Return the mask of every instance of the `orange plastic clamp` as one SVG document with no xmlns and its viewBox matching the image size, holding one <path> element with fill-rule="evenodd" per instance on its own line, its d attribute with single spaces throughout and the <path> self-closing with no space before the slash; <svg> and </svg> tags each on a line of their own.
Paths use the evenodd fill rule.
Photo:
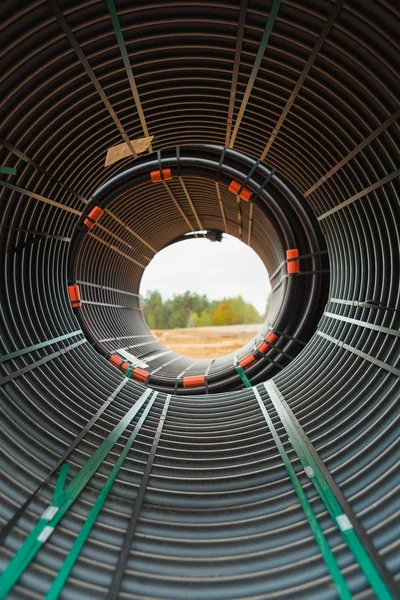
<svg viewBox="0 0 400 600">
<path fill-rule="evenodd" d="M 255 362 L 256 362 L 256 359 L 254 355 L 253 354 L 249 354 L 241 360 L 240 361 L 240 365 L 244 368 L 250 365 Z"/>
<path fill-rule="evenodd" d="M 205 385 L 205 376 L 188 376 L 183 379 L 183 387 L 186 388 L 197 387 Z"/>
<path fill-rule="evenodd" d="M 144 383 L 146 383 L 147 380 L 149 375 L 149 372 L 139 368 L 136 368 L 133 370 L 132 377 L 135 379 L 140 381 Z"/>
<path fill-rule="evenodd" d="M 111 355 L 110 359 L 109 357 L 109 362 L 114 366 L 117 368 L 120 368 L 124 361 L 117 355 Z"/>
<path fill-rule="evenodd" d="M 152 171 L 150 174 L 152 182 L 158 182 L 164 180 L 171 180 L 172 178 L 171 169 L 163 169 L 162 171 L 158 170 L 159 171 Z"/>
<path fill-rule="evenodd" d="M 252 195 L 252 193 L 249 189 L 245 188 L 243 188 L 239 195 L 243 200 L 248 201 L 249 201 Z M 238 193 L 241 187 L 240 183 L 234 180 L 232 180 L 231 184 L 230 184 L 228 189 L 232 192 L 236 194 Z"/>
<path fill-rule="evenodd" d="M 299 260 L 292 260 L 287 263 L 287 273 L 290 274 L 296 273 L 300 271 L 300 264 Z M 290 249 L 286 251 L 286 257 L 287 259 L 291 259 L 295 258 L 299 256 L 299 252 L 298 249 Z"/>
<path fill-rule="evenodd" d="M 72 307 L 75 308 L 81 307 L 81 301 L 79 289 L 78 285 L 74 284 L 76 285 L 72 285 L 68 286 L 68 292 Z"/>
<path fill-rule="evenodd" d="M 104 212 L 100 207 L 96 206 L 89 212 L 89 213 L 85 219 L 84 220 L 84 224 L 90 229 L 92 228 L 99 219 L 103 213 Z"/>
<path fill-rule="evenodd" d="M 271 331 L 271 332 L 268 333 L 265 339 L 266 342 L 270 344 L 274 344 L 279 340 L 279 336 L 278 336 Z"/>
<path fill-rule="evenodd" d="M 279 337 L 275 334 L 273 332 L 269 332 L 266 337 L 264 341 L 261 342 L 258 346 L 258 351 L 264 354 L 269 350 L 272 345 L 276 343 L 279 339 Z"/>
</svg>

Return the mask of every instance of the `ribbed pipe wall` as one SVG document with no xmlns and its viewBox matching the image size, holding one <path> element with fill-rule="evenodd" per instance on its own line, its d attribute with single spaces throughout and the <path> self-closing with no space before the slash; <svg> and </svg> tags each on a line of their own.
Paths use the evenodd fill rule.
<svg viewBox="0 0 400 600">
<path fill-rule="evenodd" d="M 204 377 L 204 382 L 191 391 L 196 394 L 230 391 L 244 386 L 234 366 L 234 361 L 252 360 L 248 375 L 253 385 L 272 377 L 302 350 L 314 332 L 325 306 L 329 288 L 329 264 L 327 250 L 317 221 L 307 208 L 307 204 L 271 170 L 263 168 L 257 162 L 227 148 L 205 145 L 184 146 L 151 156 L 137 159 L 134 167 L 113 178 L 93 195 L 71 241 L 68 271 L 68 285 L 79 285 L 82 306 L 74 307 L 81 326 L 89 342 L 109 360 L 110 355 L 140 360 L 148 373 L 146 384 L 160 391 L 188 394 L 184 387 L 185 375 Z M 140 304 L 139 292 L 141 276 L 151 253 L 155 251 L 154 244 L 173 243 L 185 236 L 188 228 L 190 234 L 196 235 L 195 219 L 201 231 L 230 233 L 257 250 L 271 276 L 272 288 L 270 305 L 266 320 L 253 340 L 234 353 L 212 360 L 195 360 L 168 351 L 147 328 Z M 232 181 L 243 185 L 252 198 L 246 202 L 228 188 Z M 171 172 L 170 180 L 153 183 L 149 175 L 158 172 L 160 165 Z M 286 252 L 296 250 L 296 262 L 286 262 Z M 91 213 L 102 213 L 96 222 L 89 221 Z M 273 343 L 265 347 L 264 339 L 272 339 Z M 140 238 L 134 230 L 140 226 Z M 120 281 L 114 283 L 116 272 Z M 240 279 L 241 273 L 238 268 L 236 276 Z"/>
<path fill-rule="evenodd" d="M 2 3 L 1 165 L 17 168 L 17 175 L 1 174 L 1 357 L 80 330 L 66 293 L 69 241 L 89 198 L 98 187 L 133 164 L 131 157 L 104 169 L 105 151 L 111 146 L 146 134 L 154 135 L 152 151 L 192 143 L 227 145 L 273 169 L 308 200 L 325 234 L 331 271 L 330 298 L 316 332 L 302 352 L 273 379 L 358 517 L 381 560 L 399 588 L 399 221 L 399 12 L 394 1 L 282 2 L 258 70 L 253 68 L 271 9 L 271 2 L 116 2 L 116 8 L 138 91 L 133 94 L 106 2 L 33 1 L 26 4 L 7 0 Z M 205 396 L 172 396 L 155 457 L 121 587 L 120 598 L 148 599 L 192 599 L 338 598 L 255 397 L 250 389 Z M 91 347 L 80 332 L 67 338 L 1 361 L 2 460 L 1 517 L 5 524 L 47 475 L 84 426 L 124 379 L 122 375 Z M 160 392 L 60 597 L 65 598 L 104 598 L 110 585 L 166 397 Z M 12 599 L 43 598 L 139 417 L 139 413 L 8 596 Z M 329 518 L 326 509 L 301 470 L 263 385 L 258 387 L 355 599 L 375 597 Z M 125 385 L 70 456 L 70 480 L 145 389 L 131 380 Z M 57 476 L 51 477 L 2 544 L 1 555 L 4 567 L 24 541 L 51 498 Z"/>
</svg>

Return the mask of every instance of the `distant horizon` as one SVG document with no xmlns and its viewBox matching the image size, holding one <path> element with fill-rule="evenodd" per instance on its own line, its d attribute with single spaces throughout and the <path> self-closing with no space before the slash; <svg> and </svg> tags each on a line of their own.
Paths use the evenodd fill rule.
<svg viewBox="0 0 400 600">
<path fill-rule="evenodd" d="M 144 294 L 140 292 L 140 296 L 143 300 L 149 292 L 159 292 L 162 297 L 163 303 L 173 299 L 174 297 L 182 295 L 186 293 L 195 294 L 200 292 L 194 292 L 188 289 L 183 292 L 178 292 L 180 293 L 175 292 L 170 296 L 164 297 L 161 291 L 157 289 L 148 289 Z M 238 294 L 234 296 L 229 296 L 214 298 L 209 297 L 207 293 L 205 292 L 200 295 L 204 295 L 212 302 L 220 302 L 226 300 L 231 300 L 235 298 L 241 297 L 244 299 L 242 294 Z M 254 304 L 250 301 L 249 304 Z M 263 312 L 262 310 L 257 312 Z"/>
<path fill-rule="evenodd" d="M 231 236 L 224 234 L 222 242 L 212 242 L 205 238 L 190 239 L 168 246 L 159 252 L 155 256 L 144 271 L 139 291 L 141 296 L 145 296 L 147 292 L 158 290 L 164 302 L 175 296 L 187 292 L 207 295 L 210 300 L 220 300 L 242 296 L 245 302 L 253 305 L 260 314 L 264 313 L 271 287 L 267 271 L 261 259 L 250 247 Z"/>
</svg>

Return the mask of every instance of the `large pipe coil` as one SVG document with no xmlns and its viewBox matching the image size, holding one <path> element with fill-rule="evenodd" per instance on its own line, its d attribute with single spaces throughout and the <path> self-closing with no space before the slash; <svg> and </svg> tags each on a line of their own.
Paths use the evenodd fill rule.
<svg viewBox="0 0 400 600">
<path fill-rule="evenodd" d="M 2 39 L 0 196 L 1 310 L 0 390 L 2 418 L 0 598 L 131 599 L 137 600 L 398 599 L 400 584 L 399 517 L 399 136 L 399 9 L 391 0 L 171 2 L 112 0 L 4 0 L 0 6 Z M 142 272 L 157 251 L 196 231 L 226 232 L 252 246 L 267 266 L 274 290 L 270 313 L 258 336 L 236 354 L 242 370 L 233 367 L 234 356 L 197 363 L 167 352 L 149 332 L 140 313 L 138 293 Z M 124 143 L 125 156 L 105 168 L 107 150 Z M 184 387 L 187 377 L 199 378 L 194 386 Z M 117 350 L 137 357 L 140 367 Z"/>
</svg>

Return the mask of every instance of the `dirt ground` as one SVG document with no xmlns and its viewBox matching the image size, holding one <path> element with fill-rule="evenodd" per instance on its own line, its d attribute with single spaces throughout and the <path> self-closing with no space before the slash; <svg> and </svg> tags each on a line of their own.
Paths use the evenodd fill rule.
<svg viewBox="0 0 400 600">
<path fill-rule="evenodd" d="M 245 325 L 219 326 L 165 330 L 153 330 L 154 335 L 168 348 L 178 353 L 188 357 L 199 358 L 216 358 L 231 353 L 250 341 L 261 328 L 261 324 Z"/>
</svg>

